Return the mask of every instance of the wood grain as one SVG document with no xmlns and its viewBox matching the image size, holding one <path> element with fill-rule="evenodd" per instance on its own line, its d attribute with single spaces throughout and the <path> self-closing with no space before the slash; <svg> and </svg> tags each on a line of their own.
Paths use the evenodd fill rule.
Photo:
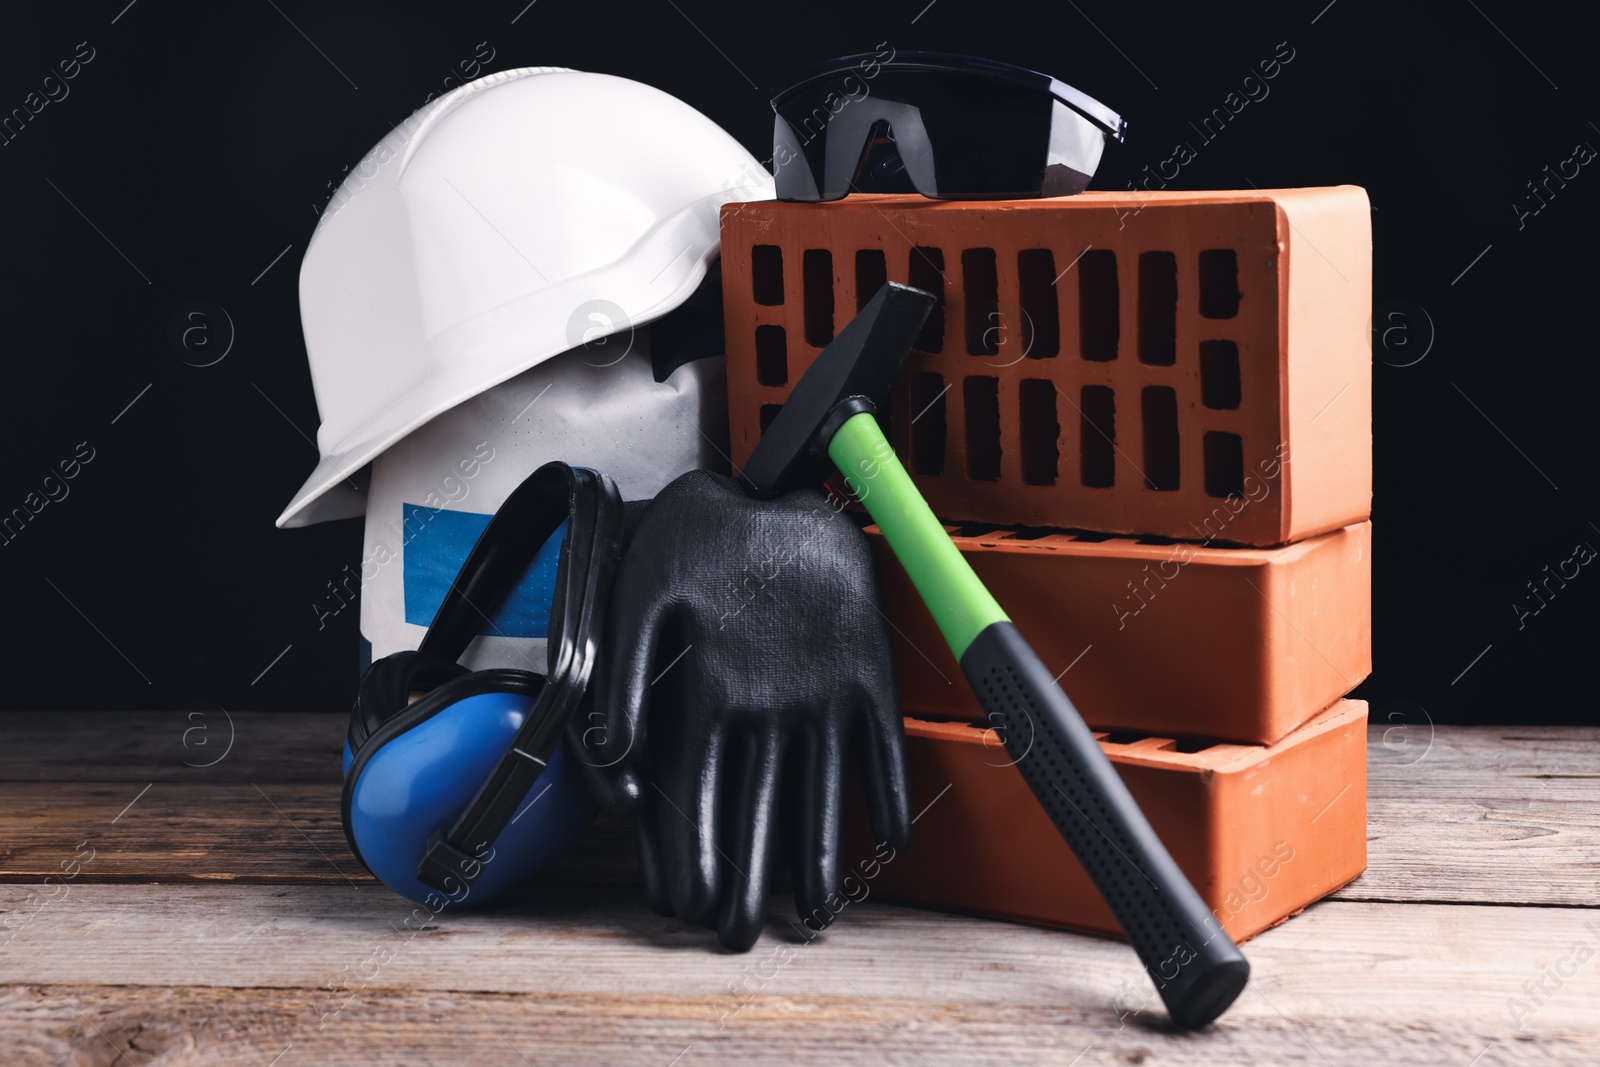
<svg viewBox="0 0 1600 1067">
<path fill-rule="evenodd" d="M 340 820 L 338 786 L 254 782 L 245 786 L 156 783 L 116 822 L 109 821 L 143 788 L 122 783 L 72 783 L 42 791 L 36 786 L 0 782 L 0 882 L 34 882 L 59 873 L 82 845 L 95 850 L 93 861 L 82 866 L 79 882 L 240 882 L 296 884 L 340 883 L 377 884 L 348 848 Z M 633 825 L 620 816 L 601 814 L 578 845 L 539 876 L 540 881 L 595 884 L 637 884 Z"/>
<path fill-rule="evenodd" d="M 1244 996 L 1215 1027 L 1199 1035 L 1170 1034 L 1148 980 L 1124 945 L 1110 941 L 869 901 L 851 905 L 834 929 L 807 942 L 785 922 L 789 900 L 774 898 L 768 932 L 748 956 L 717 951 L 711 933 L 652 913 L 639 902 L 629 826 L 604 817 L 560 867 L 492 909 L 431 916 L 374 884 L 348 852 L 338 820 L 340 716 L 207 713 L 0 717 L 0 1064 L 528 1064 L 1059 1064 L 1517 1064 L 1593 1062 L 1600 1027 L 1600 730 L 1428 728 L 1376 719 L 1369 740 L 1370 870 L 1356 883 L 1247 945 L 1254 976 Z"/>
<path fill-rule="evenodd" d="M 341 754 L 348 716 L 307 713 L 231 712 L 213 706 L 204 710 L 159 712 L 76 712 L 47 715 L 28 712 L 0 712 L 0 781 L 64 783 L 76 781 L 121 782 L 266 782 L 338 783 L 341 776 Z"/>
<path fill-rule="evenodd" d="M 1378 711 L 1369 730 L 1369 864 L 1367 872 L 1335 896 L 1347 900 L 1488 902 L 1512 904 L 1600 905 L 1600 729 L 1572 727 L 1508 728 L 1435 727 L 1414 721 L 1387 724 Z"/>
<path fill-rule="evenodd" d="M 296 713 L 235 713 L 232 751 L 212 767 L 191 767 L 192 762 L 215 759 L 229 726 L 217 713 L 75 713 L 42 730 L 38 716 L 0 715 L 0 881 L 36 881 L 54 872 L 81 840 L 105 846 L 83 877 L 87 880 L 221 881 L 311 883 L 370 880 L 344 842 L 338 819 L 339 753 L 345 726 L 342 717 Z M 1600 906 L 1600 730 L 1584 728 L 1461 728 L 1385 722 L 1377 713 L 1369 734 L 1369 870 L 1336 896 L 1343 900 L 1480 902 Z M 602 816 L 573 853 L 545 875 L 547 881 L 630 885 L 638 880 L 630 829 L 621 819 Z M 152 788 L 114 826 L 109 821 L 148 784 Z"/>
<path fill-rule="evenodd" d="M 404 905 L 374 890 L 344 886 L 83 886 L 38 913 L 8 946 L 5 984 L 0 987 L 0 1032 L 28 1032 L 39 1063 L 110 1063 L 116 1046 L 134 1063 L 267 1063 L 289 1046 L 284 1063 L 462 1063 L 568 1062 L 666 1064 L 689 1047 L 682 1064 L 757 1062 L 1027 1064 L 1095 1064 L 1337 1063 L 1466 1064 L 1487 1048 L 1482 1064 L 1581 1062 L 1580 1051 L 1600 1047 L 1600 955 L 1590 959 L 1534 1005 L 1522 991 L 1581 943 L 1600 950 L 1600 920 L 1589 910 L 1327 902 L 1251 942 L 1252 986 L 1220 1023 L 1202 1034 L 1171 1036 L 1149 983 L 1126 948 L 1115 942 L 865 902 L 811 944 L 787 937 L 780 920 L 747 957 L 709 951 L 710 934 L 635 909 L 621 891 L 562 888 L 493 912 L 446 914 L 406 930 Z M 1530 1010 L 1514 1016 L 1513 997 Z"/>
<path fill-rule="evenodd" d="M 676 996 L 387 992 L 364 997 L 359 1009 L 317 1031 L 318 1000 L 304 991 L 169 987 L 130 994 L 105 986 L 0 987 L 0 1016 L 12 1030 L 6 1063 L 23 1067 L 70 1064 L 86 1067 L 195 1067 L 242 1063 L 262 1067 L 365 1067 L 400 1063 L 413 1067 L 528 1067 L 535 1064 L 604 1064 L 613 1067 L 698 1067 L 751 1064 L 999 1067 L 1003 1065 L 1193 1067 L 1382 1064 L 1386 1067 L 1501 1066 L 1592 1063 L 1593 1030 L 1550 1030 L 1511 1039 L 1482 1025 L 1433 1029 L 1420 1020 L 1339 1019 L 1281 1016 L 1266 1010 L 1198 1035 L 1173 1035 L 1154 1027 L 1089 1025 L 1070 1008 L 925 1001 L 902 996 L 867 999 L 851 994 L 764 1000 L 722 1030 L 702 1019 L 694 999 Z M 1247 991 L 1237 1011 L 1258 997 Z"/>
<path fill-rule="evenodd" d="M 0 713 L 0 882 L 34 882 L 57 873 L 82 842 L 97 851 L 78 877 L 83 881 L 233 881 L 267 883 L 374 882 L 347 847 L 340 821 L 340 754 L 347 722 L 343 717 L 297 713 L 224 713 L 210 712 L 133 713 L 76 712 L 46 721 L 35 715 Z M 546 880 L 610 884 L 637 882 L 632 827 L 619 817 L 602 815 L 577 847 L 543 875 Z"/>
</svg>

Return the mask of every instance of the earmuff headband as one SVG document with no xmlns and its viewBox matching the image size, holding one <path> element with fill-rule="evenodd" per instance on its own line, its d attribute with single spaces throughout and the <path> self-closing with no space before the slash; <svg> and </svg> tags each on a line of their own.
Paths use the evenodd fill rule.
<svg viewBox="0 0 1600 1067">
<path fill-rule="evenodd" d="M 596 662 L 598 635 L 603 632 L 605 608 L 622 544 L 623 506 L 614 482 L 595 472 L 553 462 L 538 469 L 509 496 L 474 546 L 433 621 L 418 652 L 457 658 L 564 518 L 571 520 L 562 548 L 549 631 L 549 674 L 532 711 L 526 716 L 513 741 L 450 831 L 433 833 L 418 869 L 418 881 L 452 895 L 471 885 L 487 860 L 488 848 L 509 823 L 543 771 L 570 718 L 582 701 Z M 551 506 L 555 498 L 566 507 Z"/>
<path fill-rule="evenodd" d="M 474 637 L 493 616 L 545 542 L 574 509 L 576 497 L 575 471 L 562 462 L 546 463 L 527 477 L 505 500 L 474 545 L 448 590 L 417 650 L 420 657 L 454 663 L 459 660 Z"/>
</svg>

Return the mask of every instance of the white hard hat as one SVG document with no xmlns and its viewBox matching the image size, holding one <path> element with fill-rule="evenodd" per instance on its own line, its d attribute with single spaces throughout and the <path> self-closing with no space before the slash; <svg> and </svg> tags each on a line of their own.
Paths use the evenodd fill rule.
<svg viewBox="0 0 1600 1067">
<path fill-rule="evenodd" d="M 276 522 L 281 528 L 362 514 L 365 502 L 345 481 L 395 442 L 433 417 L 565 350 L 658 318 L 684 302 L 697 289 L 718 251 L 719 208 L 726 202 L 771 198 L 772 178 L 754 158 L 706 116 L 664 92 L 625 78 L 553 68 L 524 68 L 482 77 L 429 104 L 395 129 L 354 169 L 325 209 L 302 262 L 299 289 L 303 330 L 320 416 L 319 464 Z"/>
</svg>

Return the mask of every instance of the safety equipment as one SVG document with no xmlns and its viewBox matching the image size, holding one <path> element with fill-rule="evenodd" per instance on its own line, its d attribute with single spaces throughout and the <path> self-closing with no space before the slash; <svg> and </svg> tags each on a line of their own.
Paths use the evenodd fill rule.
<svg viewBox="0 0 1600 1067">
<path fill-rule="evenodd" d="M 348 603 L 359 589 L 360 630 L 372 660 L 417 647 L 468 551 L 504 500 L 530 472 L 555 459 L 607 472 L 626 500 L 648 499 L 685 470 L 725 465 L 726 415 L 721 358 L 696 359 L 657 382 L 653 370 L 663 353 L 695 352 L 689 338 L 673 336 L 665 327 L 684 313 L 687 306 L 629 336 L 615 334 L 604 342 L 565 352 L 456 406 L 406 436 L 373 460 L 367 494 L 364 546 L 358 574 L 345 572 L 348 591 L 336 581 L 333 591 Z M 460 662 L 475 670 L 499 665 L 543 671 L 547 617 L 553 590 L 555 550 L 547 547 L 466 649 Z M 318 614 L 340 610 L 340 600 L 324 595 Z M 715 350 L 720 352 L 720 331 L 714 331 Z"/>
<path fill-rule="evenodd" d="M 422 109 L 388 134 L 350 174 L 324 212 L 302 261 L 299 286 L 303 330 L 320 417 L 318 466 L 278 519 L 279 527 L 359 515 L 365 504 L 352 478 L 376 456 L 429 419 L 563 351 L 629 332 L 683 305 L 701 284 L 717 252 L 720 205 L 771 196 L 771 178 L 755 159 L 708 118 L 659 89 L 609 75 L 545 67 L 500 72 L 464 85 Z"/>
<path fill-rule="evenodd" d="M 616 486 L 603 475 L 557 462 L 539 468 L 511 494 L 471 550 L 419 648 L 380 659 L 365 674 L 347 735 L 342 813 L 348 845 L 369 871 L 392 890 L 437 909 L 486 902 L 532 875 L 571 845 L 591 821 L 595 809 L 561 736 L 584 702 L 623 541 L 623 508 Z M 467 670 L 456 662 L 470 639 L 522 575 L 538 549 L 559 544 L 546 676 L 518 669 Z"/>
<path fill-rule="evenodd" d="M 777 90 L 771 101 L 775 114 L 773 158 L 778 199 L 804 201 L 836 201 L 851 191 L 900 192 L 907 183 L 924 196 L 937 199 L 1007 199 L 1072 195 L 1083 191 L 1096 170 L 1108 136 L 1123 140 L 1126 124 L 1115 112 L 1083 93 L 1047 75 L 995 60 L 938 52 L 848 55 L 810 68 Z"/>
<path fill-rule="evenodd" d="M 682 475 L 649 504 L 629 540 L 613 595 L 594 709 L 587 720 L 573 720 L 568 733 L 597 800 L 637 815 L 641 864 L 648 897 L 657 911 L 716 926 L 721 944 L 741 952 L 756 942 L 764 920 L 767 882 L 776 867 L 780 821 L 798 910 L 812 930 L 828 923 L 837 894 L 840 803 L 846 748 L 860 745 L 869 811 L 876 836 L 897 851 L 907 846 L 911 828 L 902 726 L 889 639 L 865 535 L 820 492 L 807 488 L 767 502 L 750 499 L 729 478 L 702 470 Z"/>
</svg>

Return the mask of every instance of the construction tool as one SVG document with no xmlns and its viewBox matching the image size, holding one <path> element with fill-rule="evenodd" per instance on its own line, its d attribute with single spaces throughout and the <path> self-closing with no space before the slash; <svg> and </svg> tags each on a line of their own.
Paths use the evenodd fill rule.
<svg viewBox="0 0 1600 1067">
<path fill-rule="evenodd" d="M 893 452 L 875 417 L 875 398 L 885 398 L 936 298 L 928 292 L 889 281 L 817 357 L 766 431 L 739 474 L 746 492 L 764 498 L 823 481 L 834 467 L 881 531 L 929 609 L 981 704 L 1024 778 L 1108 904 L 1177 1024 L 1194 1029 L 1213 1021 L 1233 1002 L 1248 980 L 1249 964 L 1170 856 L 1069 699 L 961 555 Z"/>
</svg>

